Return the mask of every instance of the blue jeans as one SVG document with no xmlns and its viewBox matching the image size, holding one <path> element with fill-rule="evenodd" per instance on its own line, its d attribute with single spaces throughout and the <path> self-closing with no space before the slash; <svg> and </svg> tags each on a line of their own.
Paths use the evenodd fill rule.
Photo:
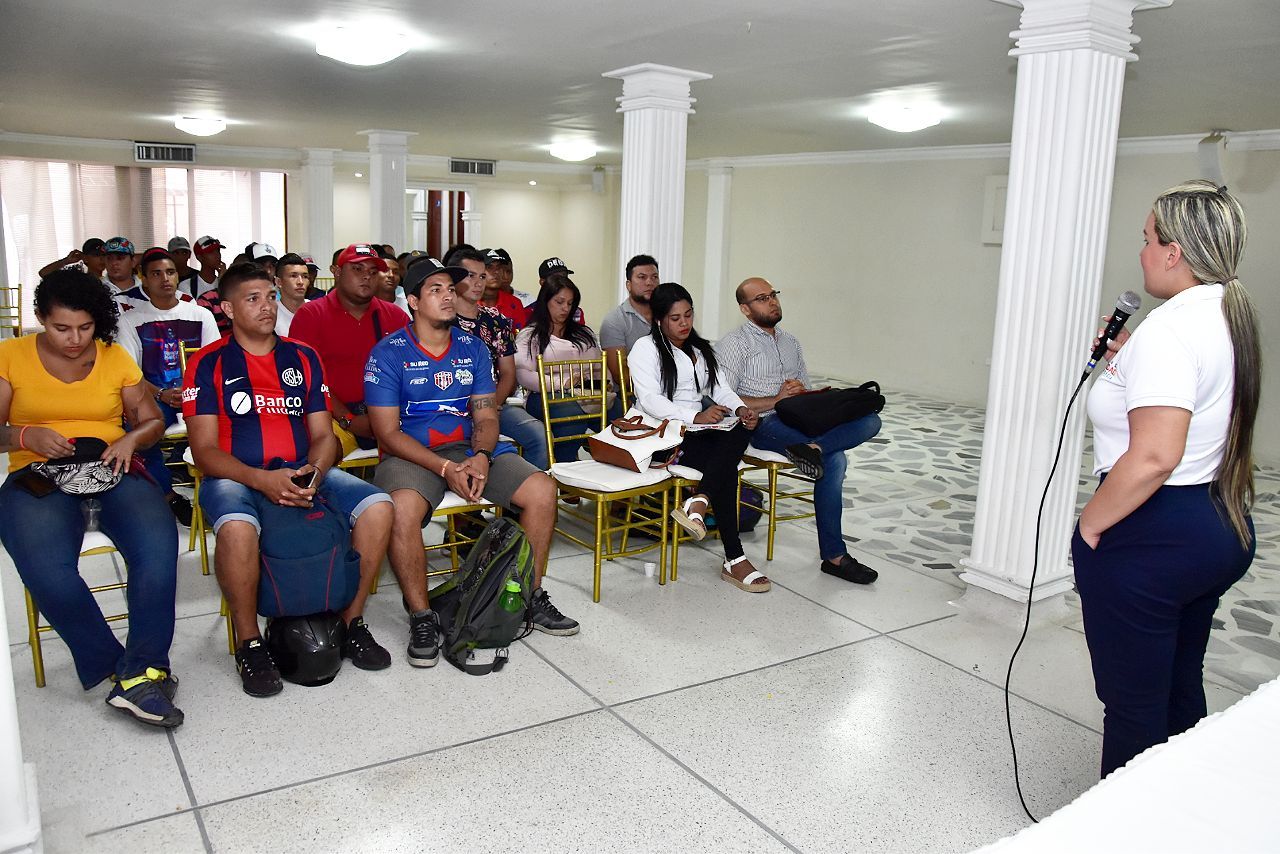
<svg viewBox="0 0 1280 854">
<path fill-rule="evenodd" d="M 271 501 L 260 492 L 235 480 L 220 478 L 206 478 L 202 483 L 200 493 L 200 505 L 216 534 L 224 523 L 231 521 L 244 521 L 250 523 L 261 534 L 260 506 Z M 319 485 L 317 492 L 332 508 L 347 515 L 349 524 L 354 527 L 357 519 L 369 506 L 384 501 L 389 503 L 391 498 L 372 484 L 336 467 L 328 470 Z M 288 464 L 286 468 L 297 468 L 305 463 Z"/>
<path fill-rule="evenodd" d="M 874 413 L 838 426 L 817 437 L 810 437 L 786 425 L 774 414 L 763 417 L 753 435 L 751 444 L 758 449 L 782 453 L 789 445 L 814 443 L 822 450 L 824 475 L 815 482 L 814 497 L 820 556 L 826 560 L 835 559 L 846 553 L 841 527 L 843 504 L 842 486 L 847 465 L 845 451 L 854 448 L 876 435 L 882 426 L 879 415 Z"/>
<path fill-rule="evenodd" d="M 39 499 L 8 478 L 0 489 L 0 540 L 13 559 L 19 575 L 41 611 L 69 647 L 82 685 L 87 690 L 113 674 L 123 679 L 143 674 L 149 666 L 168 671 L 175 616 L 177 531 L 172 515 L 158 487 L 140 475 L 128 474 L 116 487 L 95 497 L 101 502 L 100 529 L 117 546 L 127 566 L 129 629 L 125 646 L 120 645 L 77 568 L 85 525 L 81 507 L 83 499 L 57 491 Z"/>
<path fill-rule="evenodd" d="M 600 424 L 598 414 L 590 420 L 585 419 L 552 424 L 552 434 L 558 437 L 598 431 Z M 558 443 L 555 448 L 555 462 L 572 462 L 578 460 L 578 451 L 586 444 L 585 440 Z M 550 418 L 557 418 L 584 414 L 581 406 L 576 403 L 550 403 Z M 532 391 L 526 399 L 526 411 L 539 419 L 538 424 L 542 426 L 543 407 L 541 393 Z"/>
<path fill-rule="evenodd" d="M 521 448 L 522 456 L 539 470 L 546 471 L 549 467 L 549 459 L 544 424 L 523 408 L 517 406 L 503 405 L 500 414 L 500 433 L 513 439 Z"/>
<path fill-rule="evenodd" d="M 143 461 L 149 474 L 153 477 L 163 493 L 167 495 L 172 492 L 172 473 L 164 463 L 164 455 L 159 442 L 149 447 L 141 450 L 137 453 Z M 166 429 L 178 421 L 178 411 L 162 402 L 157 401 L 157 405 L 164 419 Z"/>
</svg>

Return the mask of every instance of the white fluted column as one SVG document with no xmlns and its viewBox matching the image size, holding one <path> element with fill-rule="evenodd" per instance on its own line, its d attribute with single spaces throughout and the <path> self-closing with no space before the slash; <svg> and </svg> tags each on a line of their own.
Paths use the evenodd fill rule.
<svg viewBox="0 0 1280 854">
<path fill-rule="evenodd" d="M 475 246 L 482 245 L 482 229 L 483 213 L 464 209 L 462 213 L 463 229 L 462 241 Z"/>
<path fill-rule="evenodd" d="M 1125 64 L 1137 58 L 1130 47 L 1139 40 L 1131 32 L 1134 10 L 1171 5 L 1172 0 L 998 0 L 1024 8 L 1012 55 L 1019 59 L 997 311 L 973 545 L 962 580 L 1019 601 L 1027 601 L 1035 549 L 1035 522 L 1040 496 L 1049 473 L 1063 411 L 1085 363 L 1099 305 Z M 1084 407 L 1078 403 L 1068 427 L 1059 470 L 1046 502 L 1033 600 L 1064 592 L 1072 585 L 1067 559 L 1081 455 Z"/>
<path fill-rule="evenodd" d="M 399 251 L 403 251 L 406 235 L 406 172 L 408 139 L 417 133 L 400 131 L 371 129 L 358 132 L 367 137 L 370 159 L 369 179 L 370 187 L 370 240 L 377 243 L 390 243 Z"/>
<path fill-rule="evenodd" d="M 305 241 L 305 250 L 317 258 L 327 257 L 335 248 L 334 243 L 334 159 L 340 149 L 320 148 L 303 148 L 302 153 L 302 184 L 306 216 Z"/>
<path fill-rule="evenodd" d="M 721 329 L 720 308 L 724 291 L 732 285 L 727 280 L 729 261 L 730 205 L 733 168 L 720 162 L 711 162 L 707 169 L 708 175 L 703 286 L 702 300 L 697 309 L 698 328 L 705 337 L 717 340 L 725 330 Z"/>
<path fill-rule="evenodd" d="M 619 272 L 635 254 L 648 253 L 658 260 L 662 281 L 681 281 L 682 267 L 687 124 L 695 99 L 690 96 L 690 82 L 711 79 L 711 74 L 646 63 L 606 72 L 603 76 L 623 80 L 623 95 L 617 99 L 624 118 L 624 139 L 620 211 Z M 625 298 L 625 287 L 619 284 L 619 298 Z"/>
<path fill-rule="evenodd" d="M 37 796 L 35 766 L 23 762 L 11 661 L 7 651 L 0 659 L 0 852 L 16 854 L 42 851 L 41 823 Z M 8 638 L 6 612 L 0 592 L 0 637 Z"/>
</svg>

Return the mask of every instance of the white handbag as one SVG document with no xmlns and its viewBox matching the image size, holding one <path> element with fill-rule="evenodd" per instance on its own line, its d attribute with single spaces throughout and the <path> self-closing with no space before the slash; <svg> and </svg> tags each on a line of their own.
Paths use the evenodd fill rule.
<svg viewBox="0 0 1280 854">
<path fill-rule="evenodd" d="M 633 406 L 623 417 L 614 421 L 604 430 L 588 437 L 588 447 L 593 460 L 641 473 L 653 467 L 666 466 L 665 462 L 653 466 L 653 457 L 660 452 L 669 451 L 680 445 L 685 432 L 685 426 L 681 421 L 652 419 Z"/>
</svg>

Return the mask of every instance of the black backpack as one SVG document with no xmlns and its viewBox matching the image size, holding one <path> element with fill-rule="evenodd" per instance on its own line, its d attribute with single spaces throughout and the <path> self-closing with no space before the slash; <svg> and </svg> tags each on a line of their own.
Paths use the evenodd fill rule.
<svg viewBox="0 0 1280 854">
<path fill-rule="evenodd" d="M 264 502 L 260 502 L 260 576 L 258 594 L 258 613 L 265 617 L 301 616 L 326 612 L 339 612 L 351 602 L 358 588 L 360 555 L 351 547 L 350 530 L 345 516 L 317 496 L 311 508 L 285 506 Z"/>
<path fill-rule="evenodd" d="M 444 641 L 442 651 L 447 661 L 468 674 L 481 675 L 500 670 L 508 659 L 507 647 L 532 630 L 530 610 L 533 592 L 534 568 L 531 547 L 521 526 L 507 519 L 498 517 L 487 525 L 455 574 L 429 593 L 432 608 L 439 615 Z M 494 661 L 482 663 L 472 660 L 476 649 L 495 649 Z M 518 594 L 513 588 L 506 597 L 508 580 L 519 586 Z"/>
</svg>

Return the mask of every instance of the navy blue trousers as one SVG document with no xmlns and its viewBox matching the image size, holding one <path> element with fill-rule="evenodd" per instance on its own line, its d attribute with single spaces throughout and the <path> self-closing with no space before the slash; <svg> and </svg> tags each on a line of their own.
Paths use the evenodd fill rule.
<svg viewBox="0 0 1280 854">
<path fill-rule="evenodd" d="M 1072 556 L 1097 694 L 1105 708 L 1101 774 L 1105 776 L 1145 750 L 1191 727 L 1206 715 L 1202 670 L 1212 619 L 1221 597 L 1244 573 L 1254 557 L 1255 543 L 1245 549 L 1210 495 L 1209 484 L 1190 486 L 1165 486 L 1123 520 L 1103 533 L 1096 551 L 1082 541 L 1077 527 L 1072 540 Z"/>
</svg>

